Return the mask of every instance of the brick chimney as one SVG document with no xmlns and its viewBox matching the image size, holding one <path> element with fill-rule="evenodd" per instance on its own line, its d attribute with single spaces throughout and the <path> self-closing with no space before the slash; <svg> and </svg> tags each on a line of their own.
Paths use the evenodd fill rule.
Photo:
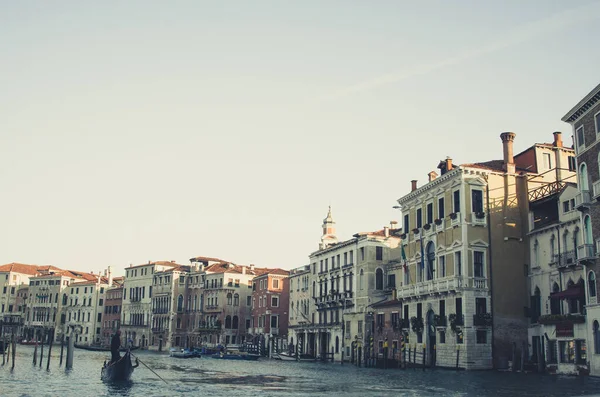
<svg viewBox="0 0 600 397">
<path fill-rule="evenodd" d="M 384 226 L 383 231 L 384 231 L 384 235 L 385 237 L 389 237 L 389 230 L 390 230 L 388 226 Z"/>
<path fill-rule="evenodd" d="M 417 182 L 419 181 L 415 180 L 412 180 L 411 183 L 411 191 L 413 191 L 417 190 Z"/>
<path fill-rule="evenodd" d="M 511 173 L 515 173 L 515 168 L 513 152 L 513 144 L 516 134 L 512 132 L 505 132 L 500 135 L 503 145 L 503 168 L 505 172 Z"/>
<path fill-rule="evenodd" d="M 435 171 L 430 171 L 432 172 L 428 173 L 428 181 L 430 182 L 436 179 L 438 175 Z"/>
<path fill-rule="evenodd" d="M 553 132 L 554 139 L 553 144 L 554 147 L 563 147 L 562 134 L 561 132 L 557 131 L 558 132 Z"/>
</svg>

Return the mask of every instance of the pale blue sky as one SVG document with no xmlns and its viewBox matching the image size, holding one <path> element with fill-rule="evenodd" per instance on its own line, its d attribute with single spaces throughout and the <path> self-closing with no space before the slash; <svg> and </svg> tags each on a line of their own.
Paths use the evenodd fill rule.
<svg viewBox="0 0 600 397">
<path fill-rule="evenodd" d="M 359 231 L 376 230 L 401 217 L 391 206 L 409 190 L 411 178 L 423 184 L 440 159 L 448 155 L 458 163 L 502 158 L 500 132 L 515 131 L 517 152 L 536 142 L 551 140 L 553 130 L 564 131 L 564 139 L 570 143 L 571 130 L 559 119 L 600 81 L 600 1 L 397 1 L 204 1 L 0 2 L 0 180 L 3 191 L 0 209 L 0 263 L 15 261 L 97 271 L 111 264 L 120 274 L 125 266 L 153 260 L 176 260 L 182 264 L 195 255 L 214 256 L 240 263 L 291 268 L 305 264 L 309 253 L 317 248 L 322 220 L 330 203 L 341 240 Z"/>
</svg>

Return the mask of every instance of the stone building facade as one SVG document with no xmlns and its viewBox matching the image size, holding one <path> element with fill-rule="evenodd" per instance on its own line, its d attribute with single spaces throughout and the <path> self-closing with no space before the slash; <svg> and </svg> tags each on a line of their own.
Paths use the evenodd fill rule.
<svg viewBox="0 0 600 397">
<path fill-rule="evenodd" d="M 588 342 L 587 348 L 590 375 L 600 376 L 600 303 L 597 298 L 598 284 L 597 276 L 598 272 L 598 259 L 600 236 L 600 175 L 600 145 L 598 145 L 600 134 L 600 85 L 598 85 L 575 105 L 561 120 L 571 125 L 573 130 L 577 169 L 579 194 L 575 197 L 575 205 L 580 212 L 582 232 L 582 239 L 577 248 L 578 262 L 582 267 L 585 278 L 585 305 Z"/>
</svg>

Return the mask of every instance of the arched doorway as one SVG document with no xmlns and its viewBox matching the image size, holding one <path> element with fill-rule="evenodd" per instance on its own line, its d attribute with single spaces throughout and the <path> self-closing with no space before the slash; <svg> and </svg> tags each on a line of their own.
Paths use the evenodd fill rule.
<svg viewBox="0 0 600 397">
<path fill-rule="evenodd" d="M 428 341 L 427 346 L 427 351 L 428 361 L 430 366 L 435 366 L 436 358 L 436 331 L 435 316 L 433 311 L 429 310 L 427 314 L 427 336 L 428 334 L 427 341 Z"/>
</svg>

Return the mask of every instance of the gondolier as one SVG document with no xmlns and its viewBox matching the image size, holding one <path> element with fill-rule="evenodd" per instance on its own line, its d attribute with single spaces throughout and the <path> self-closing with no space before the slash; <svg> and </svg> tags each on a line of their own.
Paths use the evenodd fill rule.
<svg viewBox="0 0 600 397">
<path fill-rule="evenodd" d="M 117 330 L 113 336 L 111 340 L 111 362 L 117 362 L 121 357 L 119 351 L 121 342 L 120 339 L 120 334 L 121 336 L 120 330 Z"/>
</svg>

